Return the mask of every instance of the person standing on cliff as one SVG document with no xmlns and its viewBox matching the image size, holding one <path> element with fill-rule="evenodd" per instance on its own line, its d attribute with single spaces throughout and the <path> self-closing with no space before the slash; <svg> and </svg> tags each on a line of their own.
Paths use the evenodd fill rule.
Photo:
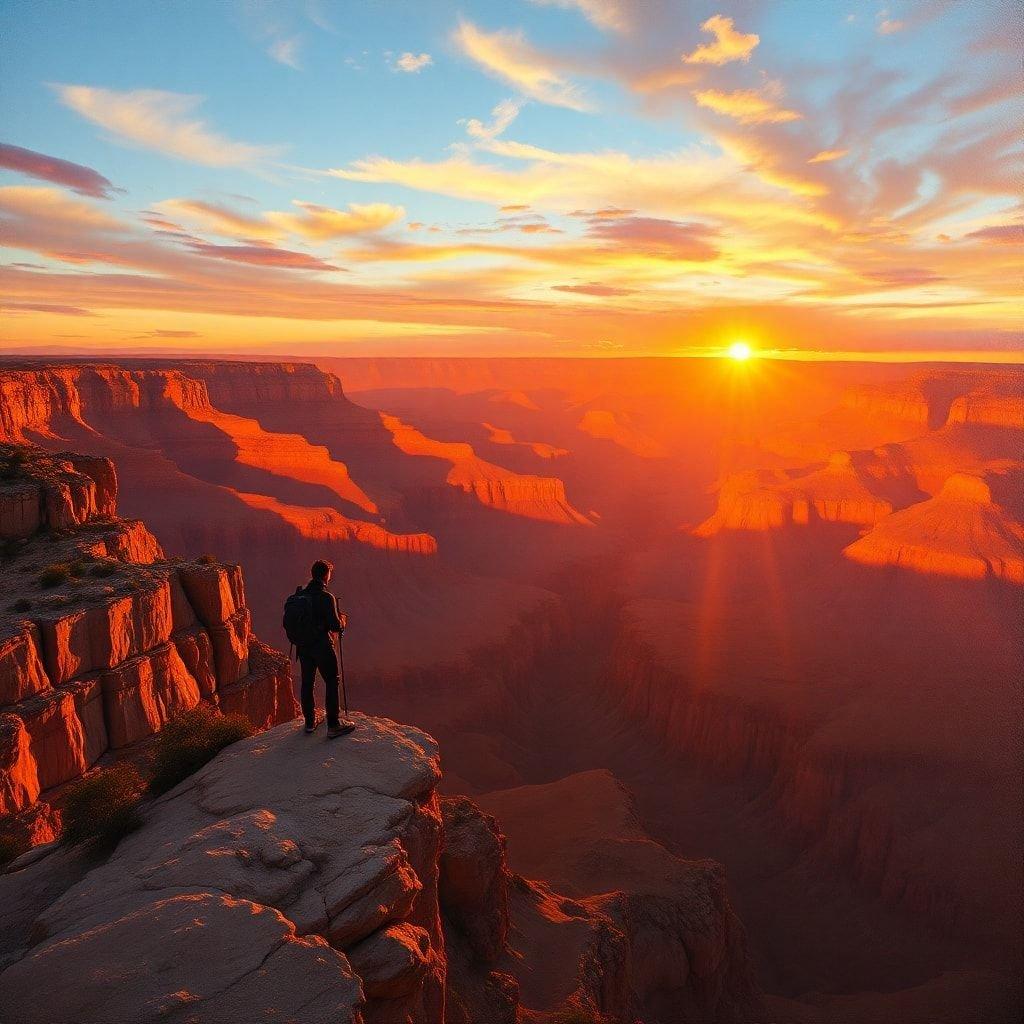
<svg viewBox="0 0 1024 1024">
<path fill-rule="evenodd" d="M 311 579 L 305 587 L 298 588 L 285 604 L 284 627 L 290 641 L 295 645 L 301 669 L 300 701 L 305 721 L 305 734 L 313 734 L 317 727 L 314 685 L 318 670 L 325 684 L 325 703 L 328 738 L 334 738 L 353 731 L 355 724 L 349 719 L 340 717 L 339 694 L 339 663 L 334 638 L 340 639 L 347 624 L 347 615 L 339 612 L 336 597 L 327 588 L 332 577 L 333 565 L 327 560 L 318 560 L 311 566 Z"/>
</svg>

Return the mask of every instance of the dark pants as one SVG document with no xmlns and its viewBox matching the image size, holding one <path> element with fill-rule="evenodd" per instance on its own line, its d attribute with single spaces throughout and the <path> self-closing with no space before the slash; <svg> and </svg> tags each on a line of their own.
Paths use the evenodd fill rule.
<svg viewBox="0 0 1024 1024">
<path fill-rule="evenodd" d="M 315 724 L 315 708 L 314 685 L 317 670 L 324 680 L 326 689 L 325 698 L 326 715 L 328 727 L 336 727 L 339 723 L 339 670 L 337 658 L 333 643 L 330 639 L 326 639 L 312 648 L 298 651 L 301 670 L 301 682 L 300 701 L 306 725 L 311 726 Z"/>
</svg>

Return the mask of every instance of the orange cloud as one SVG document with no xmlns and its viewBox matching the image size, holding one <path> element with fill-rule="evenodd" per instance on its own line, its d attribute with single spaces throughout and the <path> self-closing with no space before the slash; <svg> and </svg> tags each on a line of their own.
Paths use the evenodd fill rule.
<svg viewBox="0 0 1024 1024">
<path fill-rule="evenodd" d="M 684 62 L 690 64 L 702 64 L 721 65 L 735 61 L 749 61 L 751 54 L 759 43 L 759 36 L 755 34 L 745 34 L 736 32 L 732 18 L 714 14 L 701 25 L 702 30 L 709 32 L 715 37 L 714 42 L 702 44 L 689 54 L 683 57 Z"/>
<path fill-rule="evenodd" d="M 253 216 L 243 214 L 222 205 L 194 199 L 170 199 L 154 204 L 154 209 L 226 237 L 275 241 L 290 233 L 315 241 L 323 241 L 378 231 L 405 217 L 405 208 L 384 203 L 352 204 L 345 211 L 297 200 L 292 200 L 299 212 L 271 211 Z"/>
<path fill-rule="evenodd" d="M 522 32 L 502 31 L 487 34 L 468 21 L 461 21 L 454 34 L 454 40 L 463 52 L 488 73 L 514 86 L 524 95 L 545 104 L 581 111 L 592 109 L 581 90 L 562 76 L 545 56 L 529 44 Z"/>
<path fill-rule="evenodd" d="M 43 186 L 0 186 L 0 210 L 23 220 L 54 225 L 85 227 L 107 231 L 123 231 L 123 225 L 118 220 L 92 205 L 75 199 L 56 189 Z"/>
<path fill-rule="evenodd" d="M 697 91 L 693 93 L 698 104 L 719 113 L 733 118 L 743 124 L 769 124 L 784 123 L 802 119 L 803 115 L 796 111 L 779 107 L 771 97 L 755 90 L 738 90 L 729 92 L 710 89 Z"/>
<path fill-rule="evenodd" d="M 384 203 L 349 204 L 348 210 L 344 211 L 293 199 L 293 205 L 299 208 L 300 214 L 272 212 L 266 214 L 266 220 L 291 232 L 316 241 L 322 241 L 353 235 L 376 232 L 396 222 L 405 216 L 405 208 Z"/>
<path fill-rule="evenodd" d="M 841 159 L 849 153 L 849 149 L 836 149 L 832 150 L 824 150 L 820 151 L 806 161 L 811 164 L 830 162 Z"/>
<path fill-rule="evenodd" d="M 274 240 L 283 236 L 281 229 L 267 223 L 262 216 L 248 216 L 221 205 L 200 200 L 175 198 L 161 201 L 153 205 L 154 210 L 209 230 L 216 234 L 232 238 L 243 237 L 257 239 Z"/>
</svg>

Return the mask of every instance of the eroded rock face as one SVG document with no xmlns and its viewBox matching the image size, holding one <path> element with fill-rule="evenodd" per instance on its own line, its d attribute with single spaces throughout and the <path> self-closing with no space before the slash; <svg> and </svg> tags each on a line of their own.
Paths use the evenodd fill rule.
<svg viewBox="0 0 1024 1024">
<path fill-rule="evenodd" d="M 844 554 L 853 561 L 879 566 L 894 565 L 927 574 L 979 579 L 990 577 L 1024 585 L 1024 525 L 1012 510 L 994 500 L 990 483 L 984 478 L 970 474 L 960 473 L 950 476 L 939 495 L 894 513 L 881 521 L 861 538 L 844 549 Z"/>
<path fill-rule="evenodd" d="M 80 1024 L 177 1020 L 218 1023 L 235 1020 L 439 1024 L 443 1021 L 446 960 L 438 906 L 438 867 L 442 843 L 441 818 L 434 789 L 440 774 L 436 745 L 425 733 L 387 721 L 359 716 L 357 731 L 341 740 L 304 736 L 299 722 L 283 725 L 236 744 L 149 808 L 144 826 L 122 842 L 108 862 L 87 875 L 41 912 L 31 929 L 31 947 L 14 951 L 0 981 L 5 1014 L 25 1022 L 73 1020 Z"/>
<path fill-rule="evenodd" d="M 112 463 L 104 458 L 69 455 L 50 456 L 35 448 L 1 445 L 4 478 L 0 483 L 0 519 L 3 523 L 4 558 L 0 568 L 0 716 L 0 831 L 31 842 L 52 839 L 52 829 L 37 827 L 39 819 L 59 820 L 35 809 L 51 789 L 80 777 L 108 753 L 130 747 L 158 732 L 171 717 L 203 700 L 246 715 L 259 728 L 270 728 L 297 715 L 288 659 L 254 639 L 240 567 L 203 560 L 196 563 L 166 560 L 157 541 L 142 524 L 116 518 L 117 477 Z"/>
</svg>

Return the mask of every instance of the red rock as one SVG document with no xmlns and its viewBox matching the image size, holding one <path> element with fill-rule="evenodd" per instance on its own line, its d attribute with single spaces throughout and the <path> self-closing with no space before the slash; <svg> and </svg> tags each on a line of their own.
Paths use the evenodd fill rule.
<svg viewBox="0 0 1024 1024">
<path fill-rule="evenodd" d="M 240 608 L 229 616 L 224 623 L 209 626 L 209 634 L 213 648 L 215 672 L 219 687 L 226 687 L 235 683 L 249 672 L 249 641 L 251 633 L 251 616 L 248 608 Z"/>
<path fill-rule="evenodd" d="M 33 804 L 41 790 L 36 762 L 30 748 L 30 736 L 22 718 L 15 714 L 5 713 L 0 715 L 0 815 L 10 815 L 21 811 Z"/>
<path fill-rule="evenodd" d="M 19 481 L 15 484 L 5 484 L 0 492 L 0 539 L 22 539 L 33 535 L 40 527 L 42 523 L 41 489 L 37 483 Z"/>
<path fill-rule="evenodd" d="M 960 473 L 951 476 L 937 496 L 894 513 L 881 521 L 864 536 L 844 549 L 844 554 L 852 560 L 875 566 L 894 565 L 924 573 L 977 579 L 991 576 L 1024 585 L 1024 526 L 1008 509 L 994 501 L 989 483 L 982 477 Z"/>
<path fill-rule="evenodd" d="M 75 711 L 81 723 L 85 742 L 85 760 L 88 765 L 93 765 L 109 747 L 102 686 L 99 674 L 94 674 L 63 685 L 62 689 L 72 694 L 75 702 Z"/>
<path fill-rule="evenodd" d="M 187 669 L 196 681 L 203 699 L 216 702 L 217 679 L 214 667 L 213 648 L 208 631 L 197 625 L 189 629 L 175 632 L 172 639 Z"/>
<path fill-rule="evenodd" d="M 76 711 L 74 694 L 66 690 L 59 689 L 27 699 L 15 706 L 15 712 L 23 721 L 30 738 L 30 750 L 36 766 L 40 787 L 44 790 L 68 781 L 82 774 L 89 766 L 85 733 Z"/>
<path fill-rule="evenodd" d="M 163 549 L 155 537 L 140 520 L 122 520 L 115 525 L 114 529 L 104 535 L 105 553 L 107 557 L 139 564 L 151 563 L 164 557 Z"/>
<path fill-rule="evenodd" d="M 101 681 L 110 746 L 116 748 L 126 746 L 159 730 L 164 723 L 178 711 L 195 706 L 201 700 L 199 686 L 188 670 L 176 647 L 168 643 L 142 655 L 137 656 L 102 674 Z"/>
<path fill-rule="evenodd" d="M 40 656 L 38 627 L 31 622 L 21 621 L 12 625 L 13 632 L 0 639 L 0 707 L 12 704 L 38 693 L 44 692 L 51 687 Z"/>
<path fill-rule="evenodd" d="M 258 641 L 250 643 L 250 671 L 237 682 L 218 689 L 219 704 L 224 713 L 240 713 L 249 719 L 257 729 L 264 729 L 293 719 L 299 715 L 299 707 L 294 695 L 290 664 L 285 656 Z"/>
<path fill-rule="evenodd" d="M 184 591 L 200 621 L 207 627 L 223 623 L 236 611 L 245 604 L 240 568 L 236 565 L 210 565 L 199 563 L 182 563 L 177 570 Z"/>
</svg>

